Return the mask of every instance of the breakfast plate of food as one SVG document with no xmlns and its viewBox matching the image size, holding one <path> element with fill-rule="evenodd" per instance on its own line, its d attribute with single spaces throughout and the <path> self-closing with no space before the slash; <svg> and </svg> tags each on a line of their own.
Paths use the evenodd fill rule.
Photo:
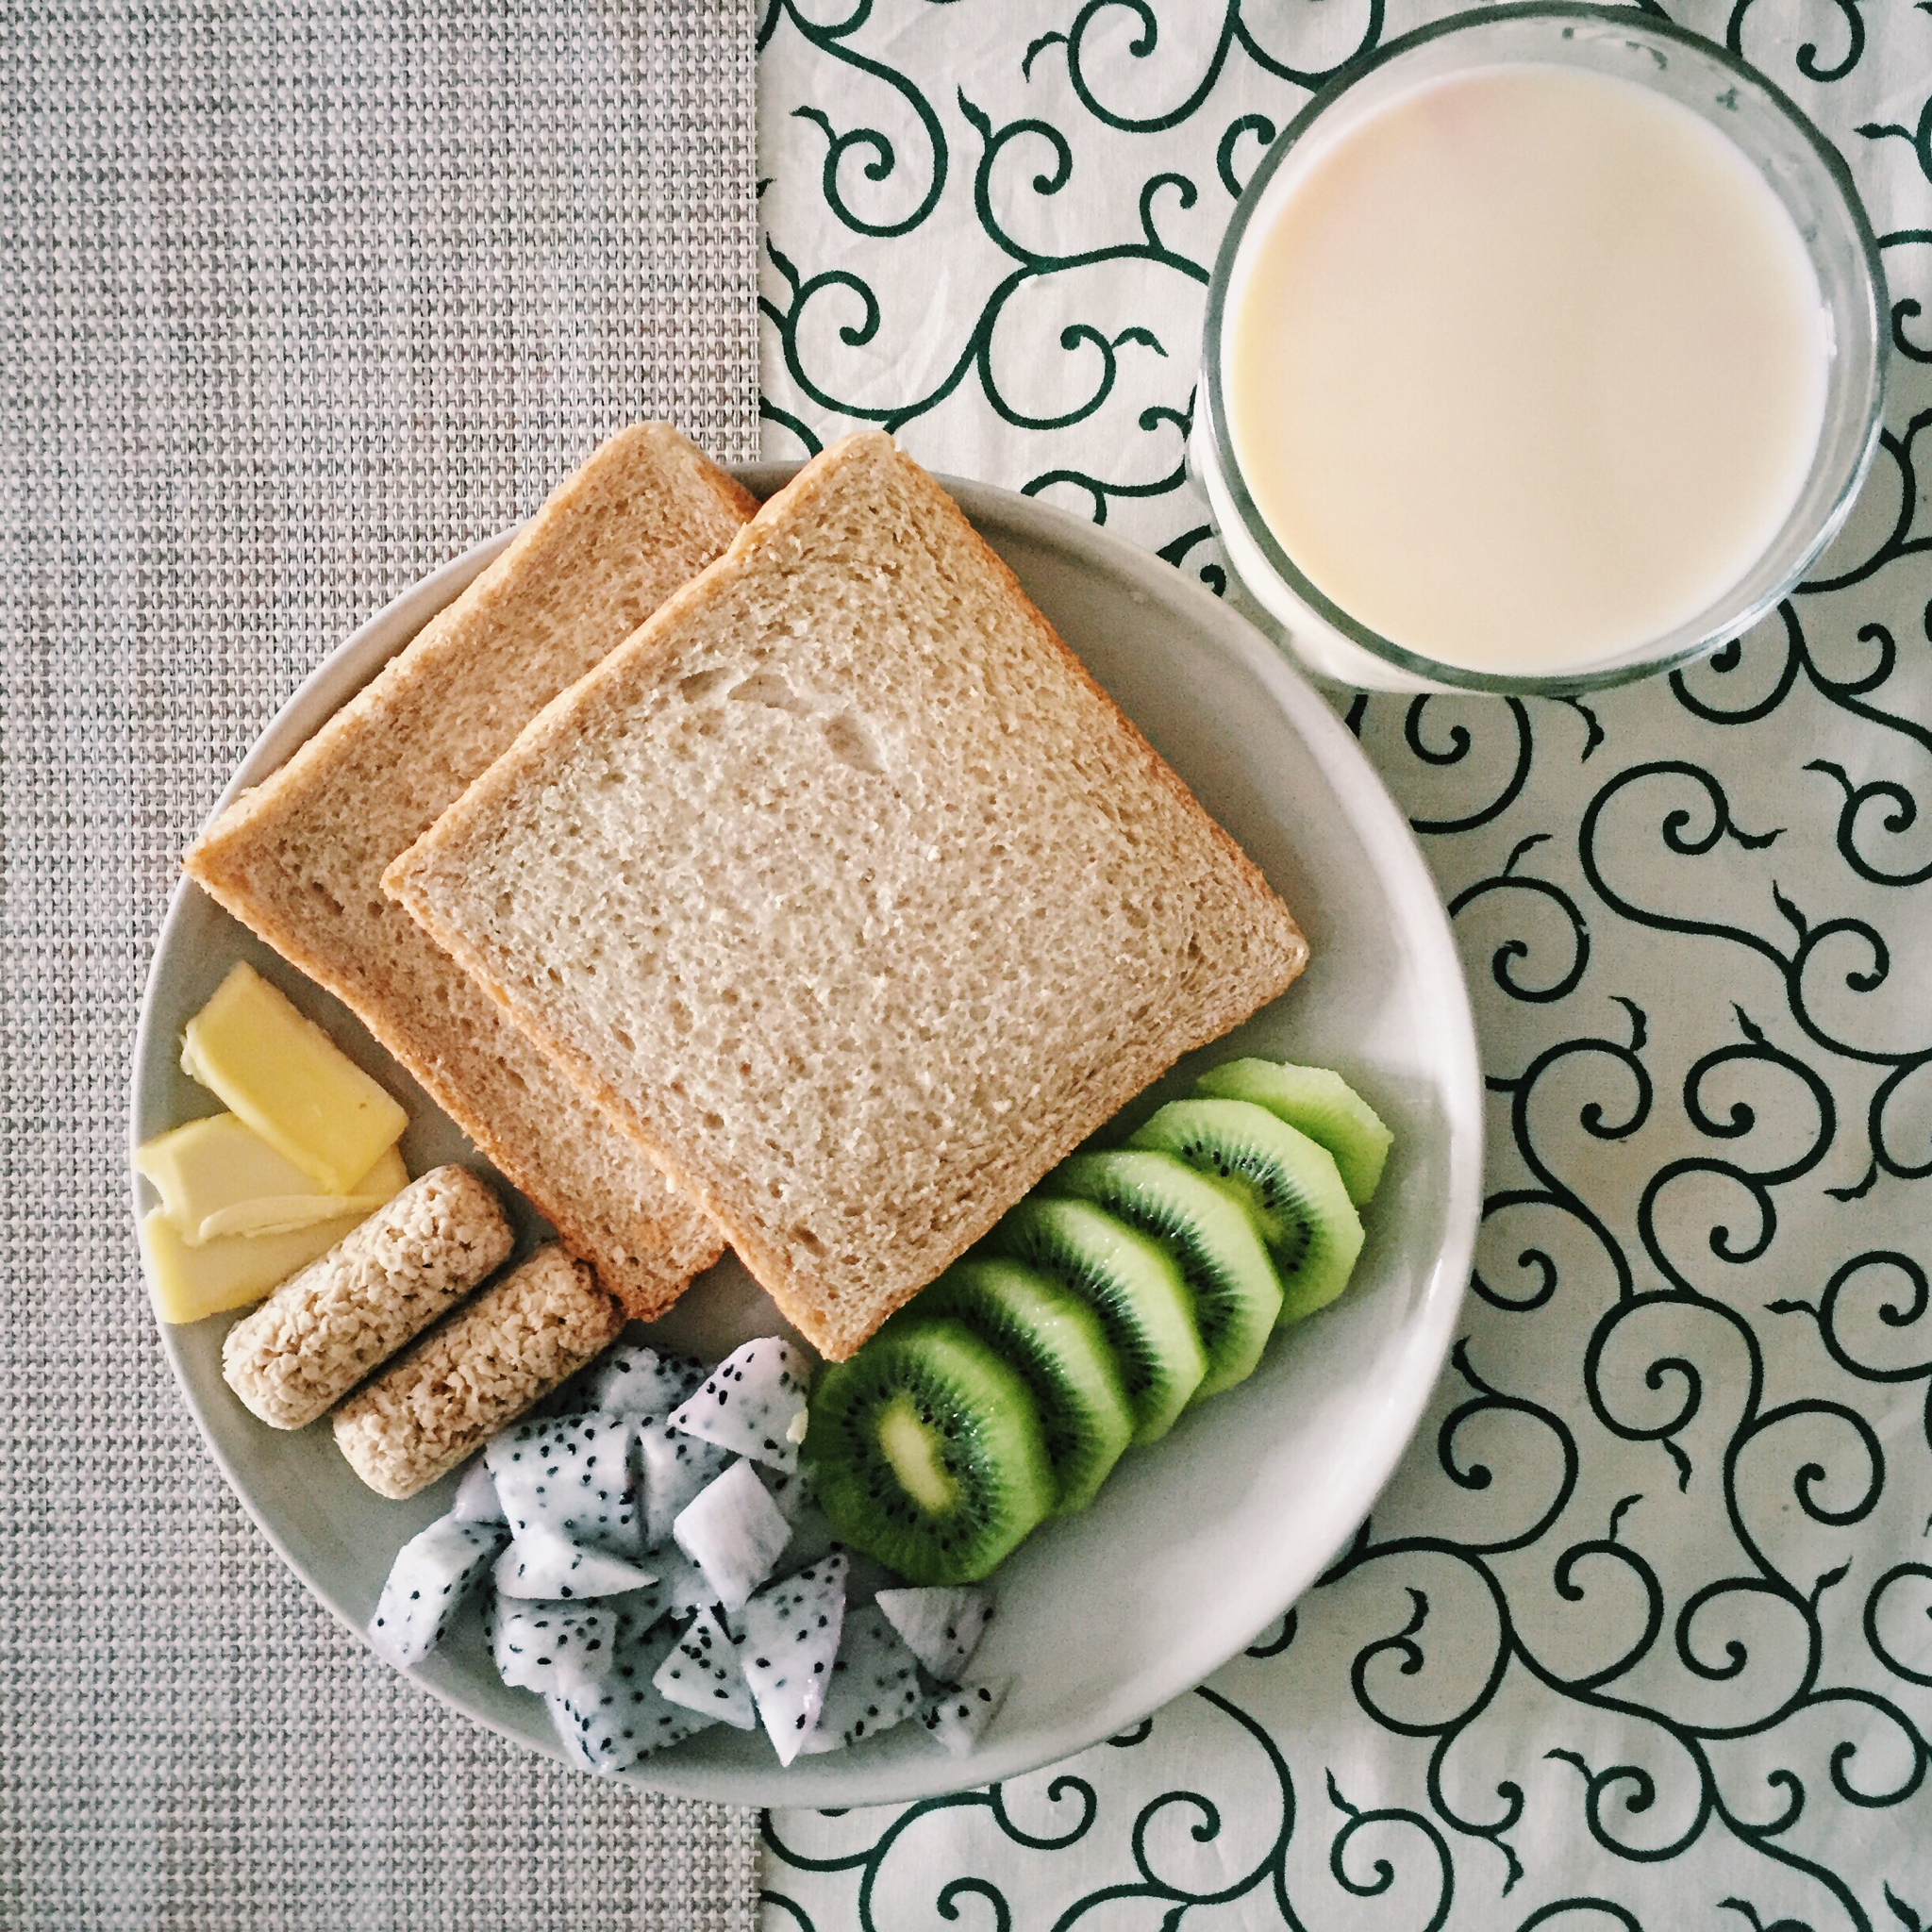
<svg viewBox="0 0 1932 1932">
<path fill-rule="evenodd" d="M 192 848 L 153 960 L 133 1070 L 134 1213 L 168 1359 L 225 1476 L 299 1577 L 387 1660 L 479 1722 L 596 1774 L 722 1802 L 850 1806 L 919 1798 L 1013 1775 L 1112 1735 L 1204 1678 L 1283 1613 L 1359 1525 L 1422 1416 L 1452 1340 L 1479 1213 L 1483 1104 L 1468 1001 L 1446 917 L 1409 830 L 1342 724 L 1274 647 L 1200 586 L 1106 532 L 1017 493 L 930 476 L 879 434 L 853 436 L 808 464 L 723 473 L 664 425 L 615 435 L 524 525 L 438 571 L 332 653 L 263 734 Z"/>
</svg>

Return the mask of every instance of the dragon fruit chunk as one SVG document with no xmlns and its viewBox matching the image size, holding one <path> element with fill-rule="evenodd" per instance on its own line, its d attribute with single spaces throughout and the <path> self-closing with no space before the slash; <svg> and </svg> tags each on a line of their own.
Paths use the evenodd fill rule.
<svg viewBox="0 0 1932 1932">
<path fill-rule="evenodd" d="M 740 1617 L 739 1656 L 759 1715 L 782 1765 L 791 1764 L 823 1707 L 843 1621 L 848 1558 L 837 1553 L 753 1596 Z"/>
<path fill-rule="evenodd" d="M 662 1578 L 649 1588 L 597 1600 L 597 1607 L 610 1612 L 616 1624 L 612 1654 L 629 1654 L 673 1612 Z"/>
<path fill-rule="evenodd" d="M 446 1515 L 430 1524 L 402 1547 L 392 1564 L 368 1630 L 369 1641 L 380 1656 L 399 1669 L 408 1669 L 433 1651 L 488 1569 L 507 1534 L 500 1525 L 459 1522 Z"/>
<path fill-rule="evenodd" d="M 606 1597 L 645 1589 L 657 1583 L 657 1575 L 602 1549 L 575 1544 L 549 1528 L 534 1527 L 519 1535 L 501 1555 L 494 1569 L 494 1584 L 500 1595 L 519 1599 L 578 1599 Z"/>
<path fill-rule="evenodd" d="M 804 1472 L 783 1473 L 768 1470 L 762 1478 L 768 1491 L 789 1522 L 796 1527 L 808 1522 L 814 1529 L 823 1520 L 823 1514 Z"/>
<path fill-rule="evenodd" d="M 614 1772 L 625 1767 L 614 1763 L 606 1765 L 587 1742 L 588 1721 L 580 1730 L 578 1716 L 568 1699 L 559 1692 L 544 1692 L 544 1701 L 562 1749 L 563 1760 L 573 1768 L 591 1773 Z M 635 1755 L 625 1762 L 635 1761 Z"/>
<path fill-rule="evenodd" d="M 506 1519 L 488 1463 L 480 1458 L 470 1465 L 459 1484 L 448 1515 L 459 1522 L 504 1524 Z"/>
<path fill-rule="evenodd" d="M 651 1632 L 669 1616 L 684 1621 L 692 1610 L 709 1607 L 717 1599 L 697 1567 L 674 1548 L 650 1558 L 657 1578 L 650 1584 L 595 1600 L 617 1617 L 616 1641 L 620 1646 L 636 1641 Z"/>
<path fill-rule="evenodd" d="M 920 1715 L 920 1722 L 927 1733 L 952 1756 L 963 1756 L 969 1753 L 1001 1708 L 1011 1684 L 1008 1679 L 972 1681 L 948 1689 Z"/>
<path fill-rule="evenodd" d="M 746 1342 L 717 1367 L 701 1388 L 669 1417 L 670 1426 L 790 1474 L 796 1470 L 807 1407 L 809 1373 L 801 1352 L 781 1337 L 765 1337 Z"/>
<path fill-rule="evenodd" d="M 841 1749 L 889 1729 L 918 1712 L 923 1697 L 915 1658 L 891 1622 L 875 1604 L 847 1614 L 820 1716 L 802 1740 L 801 1751 L 808 1755 Z"/>
<path fill-rule="evenodd" d="M 548 1701 L 570 1760 L 606 1774 L 626 1768 L 641 1757 L 675 1743 L 716 1723 L 715 1715 L 685 1708 L 663 1698 L 652 1680 L 661 1659 L 626 1654 L 621 1647 L 610 1658 L 566 1672 L 560 1688 Z"/>
<path fill-rule="evenodd" d="M 619 1631 L 619 1615 L 607 1603 L 578 1604 L 560 1600 L 499 1602 L 491 1635 L 492 1654 L 501 1680 L 508 1686 L 548 1693 L 560 1688 L 568 1673 L 579 1663 L 609 1655 Z"/>
<path fill-rule="evenodd" d="M 669 1617 L 683 1624 L 694 1610 L 709 1607 L 717 1599 L 699 1570 L 678 1552 L 674 1549 L 651 1557 L 651 1567 L 658 1575 L 651 1587 L 607 1600 L 624 1615 L 620 1639 L 641 1638 Z"/>
<path fill-rule="evenodd" d="M 674 1614 L 708 1608 L 719 1603 L 717 1591 L 700 1567 L 674 1544 L 653 1555 L 652 1563 L 660 1573 L 660 1587 L 665 1591 L 667 1609 Z"/>
<path fill-rule="evenodd" d="M 965 1668 L 976 1649 L 992 1612 L 992 1593 L 981 1587 L 883 1589 L 876 1595 L 877 1606 L 924 1669 L 942 1685 L 959 1685 Z"/>
<path fill-rule="evenodd" d="M 646 1418 L 636 1424 L 637 1450 L 642 1467 L 648 1548 L 655 1549 L 672 1538 L 674 1522 L 683 1509 L 730 1464 L 727 1451 L 693 1437 L 674 1432 L 663 1423 Z"/>
<path fill-rule="evenodd" d="M 774 1471 L 767 1465 L 761 1479 L 769 1494 L 789 1522 L 795 1523 L 799 1515 L 814 1502 L 803 1472 L 784 1473 Z"/>
<path fill-rule="evenodd" d="M 758 1722 L 748 1684 L 729 1637 L 715 1609 L 703 1611 L 668 1653 L 653 1676 L 654 1687 L 670 1702 L 702 1712 L 741 1730 L 755 1730 Z"/>
<path fill-rule="evenodd" d="M 643 1346 L 619 1348 L 603 1357 L 591 1372 L 585 1388 L 586 1407 L 595 1411 L 649 1419 L 662 1419 L 698 1389 L 708 1377 L 706 1365 L 674 1354 L 662 1354 Z"/>
<path fill-rule="evenodd" d="M 575 1543 L 598 1546 L 619 1556 L 641 1555 L 645 1546 L 644 1513 L 630 1458 L 633 1425 L 628 1417 L 569 1415 L 527 1421 L 498 1435 L 487 1447 L 484 1457 L 514 1536 L 541 1527 Z"/>
<path fill-rule="evenodd" d="M 674 1536 L 676 1546 L 696 1564 L 726 1612 L 737 1612 L 770 1575 L 791 1535 L 789 1524 L 765 1489 L 753 1464 L 739 1460 L 704 1490 L 675 1520 Z"/>
<path fill-rule="evenodd" d="M 789 1559 L 801 1566 L 841 1547 L 840 1539 L 812 1491 L 807 1472 L 802 1468 L 792 1475 L 760 1469 L 760 1477 L 772 1498 L 791 1526 L 791 1539 L 786 1549 Z"/>
</svg>

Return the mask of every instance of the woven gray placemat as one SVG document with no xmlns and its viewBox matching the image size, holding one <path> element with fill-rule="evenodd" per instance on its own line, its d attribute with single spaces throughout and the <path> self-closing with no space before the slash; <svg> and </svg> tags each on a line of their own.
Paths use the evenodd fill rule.
<svg viewBox="0 0 1932 1932">
<path fill-rule="evenodd" d="M 527 509 L 604 431 L 640 415 L 668 415 L 725 459 L 756 453 L 752 25 L 750 0 L 282 1 L 243 8 L 202 0 L 35 1 L 0 11 L 0 1060 L 6 1134 L 0 1253 L 0 1932 L 120 1928 L 746 1928 L 755 1907 L 754 1817 L 601 1787 L 479 1732 L 382 1668 L 304 1593 L 227 1494 L 181 1407 L 152 1336 L 125 1207 L 124 1117 L 138 990 L 182 842 L 271 710 L 332 644 L 413 577 Z"/>
</svg>

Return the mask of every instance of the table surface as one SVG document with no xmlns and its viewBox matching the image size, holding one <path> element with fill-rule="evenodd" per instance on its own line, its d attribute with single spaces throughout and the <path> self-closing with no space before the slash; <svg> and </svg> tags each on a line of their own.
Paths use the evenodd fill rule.
<svg viewBox="0 0 1932 1932">
<path fill-rule="evenodd" d="M 1579 702 L 1336 697 L 1420 834 L 1464 947 L 1491 1093 L 1489 1200 L 1463 1340 L 1407 1460 L 1349 1553 L 1280 1625 L 1198 1691 L 1067 1766 L 954 1800 L 867 1814 L 774 1813 L 766 1828 L 767 1932 L 816 1927 L 1537 1927 L 1916 1928 L 1932 1918 L 1932 1488 L 1927 1410 L 1932 1386 L 1932 532 L 1918 500 L 1918 440 L 1931 418 L 1932 16 L 1843 0 L 1700 0 L 1671 14 L 1756 61 L 1840 143 L 1883 241 L 1896 344 L 1884 450 L 1849 527 L 1803 589 L 1740 643 L 1681 675 Z M 1314 84 L 1354 52 L 1448 10 L 1353 0 L 1280 4 L 814 8 L 774 0 L 762 16 L 759 83 L 765 454 L 793 457 L 861 424 L 883 424 L 930 465 L 1020 487 L 1107 522 L 1221 590 L 1225 565 L 1182 469 L 1208 267 L 1242 179 Z"/>
<path fill-rule="evenodd" d="M 756 455 L 753 1 L 271 0 L 239 8 L 191 0 L 27 0 L 0 13 L 0 1932 L 345 1932 L 429 1925 L 565 1932 L 743 1932 L 753 1920 L 754 1818 L 590 1782 L 471 1724 L 388 1668 L 305 1592 L 223 1484 L 159 1354 L 127 1211 L 127 1075 L 139 991 L 184 844 L 267 719 L 327 651 L 417 577 L 529 510 L 616 424 L 665 413 L 733 460 Z"/>
</svg>

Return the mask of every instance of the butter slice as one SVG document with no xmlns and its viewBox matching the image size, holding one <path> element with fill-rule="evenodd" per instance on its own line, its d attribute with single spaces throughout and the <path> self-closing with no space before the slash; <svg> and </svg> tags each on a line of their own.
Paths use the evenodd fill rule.
<svg viewBox="0 0 1932 1932">
<path fill-rule="evenodd" d="M 345 1197 L 332 1193 L 283 1157 L 235 1114 L 224 1113 L 192 1122 L 155 1138 L 137 1150 L 133 1163 L 158 1191 L 163 1212 L 192 1246 L 221 1237 L 282 1233 L 355 1212 L 370 1213 L 408 1184 L 399 1149 L 391 1145 Z"/>
<path fill-rule="evenodd" d="M 300 1229 L 275 1234 L 224 1238 L 191 1246 L 162 1209 L 156 1208 L 143 1217 L 140 1229 L 142 1256 L 157 1311 L 166 1324 L 182 1324 L 257 1302 L 293 1274 L 322 1257 L 367 1216 L 354 1211 Z"/>
<path fill-rule="evenodd" d="M 408 1115 L 400 1105 L 345 1055 L 281 993 L 244 962 L 236 964 L 208 1005 L 187 1024 L 181 1066 L 289 1161 L 329 1192 L 346 1197 L 405 1129 Z"/>
<path fill-rule="evenodd" d="M 255 1238 L 289 1232 L 352 1212 L 364 1216 L 388 1203 L 408 1185 L 409 1179 L 399 1150 L 391 1146 L 348 1197 L 320 1194 L 253 1197 L 205 1215 L 191 1241 L 197 1245 L 213 1240 L 242 1237 Z"/>
</svg>

